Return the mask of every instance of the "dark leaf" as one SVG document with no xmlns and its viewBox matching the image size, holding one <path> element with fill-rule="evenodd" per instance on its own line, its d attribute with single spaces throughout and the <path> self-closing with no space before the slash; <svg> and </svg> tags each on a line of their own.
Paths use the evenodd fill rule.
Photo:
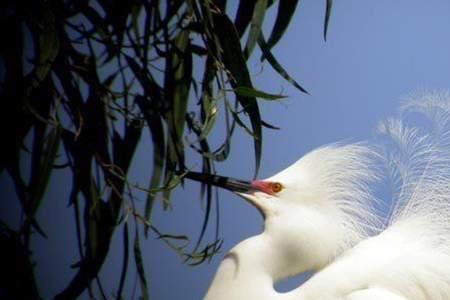
<svg viewBox="0 0 450 300">
<path fill-rule="evenodd" d="M 162 121 L 160 115 L 152 110 L 149 103 L 141 96 L 136 97 L 136 102 L 140 108 L 140 109 L 143 114 L 149 128 L 151 134 L 153 145 L 153 170 L 149 185 L 149 190 L 154 190 L 160 185 L 162 173 L 163 171 L 166 146 L 166 139 Z M 156 192 L 148 192 L 145 209 L 145 219 L 151 223 L 151 214 L 155 199 Z M 148 231 L 148 226 L 146 229 L 146 234 Z"/>
<path fill-rule="evenodd" d="M 215 28 L 220 36 L 222 37 L 220 41 L 223 52 L 223 60 L 226 68 L 228 69 L 232 76 L 232 80 L 231 84 L 235 88 L 239 86 L 253 87 L 244 57 L 242 55 L 239 38 L 233 24 L 226 15 L 216 14 L 214 20 Z M 262 151 L 262 138 L 261 119 L 259 109 L 257 103 L 256 98 L 252 97 L 243 97 L 236 93 L 236 97 L 246 113 L 248 114 L 253 131 L 252 135 L 254 139 L 255 157 L 255 178 L 259 170 Z"/>
<path fill-rule="evenodd" d="M 204 195 L 205 190 L 206 192 L 206 209 L 204 218 L 202 226 L 199 237 L 194 247 L 194 252 L 197 250 L 204 237 L 209 221 L 211 209 L 212 199 L 212 186 L 209 184 L 202 184 L 201 189 L 202 198 Z M 206 139 L 200 139 L 199 142 L 201 149 L 198 151 L 203 155 L 202 163 L 203 161 L 202 169 L 203 173 L 207 174 L 211 174 L 213 171 L 213 166 L 211 160 L 214 156 L 211 153 L 209 145 Z M 201 135 L 201 130 L 192 124 L 195 122 L 192 116 L 188 116 L 187 119 L 188 123 L 195 133 L 200 137 Z"/>
<path fill-rule="evenodd" d="M 256 3 L 256 1 L 239 1 L 239 5 L 236 16 L 235 22 L 235 26 L 239 37 L 242 37 L 246 29 L 250 23 Z"/>
<path fill-rule="evenodd" d="M 279 0 L 278 12 L 274 26 L 267 42 L 267 47 L 269 50 L 275 45 L 276 45 L 283 35 L 287 28 L 296 10 L 297 5 L 299 0 Z"/>
<path fill-rule="evenodd" d="M 32 211 L 36 212 L 40 205 L 42 200 L 51 175 L 52 169 L 53 164 L 57 155 L 60 142 L 61 134 L 61 128 L 57 126 L 51 129 L 46 140 L 45 145 L 42 150 L 39 160 L 40 160 L 37 166 L 37 170 L 32 174 L 36 174 L 35 175 L 32 180 L 31 186 L 33 187 L 31 198 L 33 204 Z"/>
<path fill-rule="evenodd" d="M 326 0 L 326 9 L 324 23 L 324 39 L 326 42 L 328 27 L 329 21 L 331 14 L 333 2 L 333 0 Z"/>
<path fill-rule="evenodd" d="M 32 34 L 38 37 L 38 42 L 36 54 L 36 58 L 34 71 L 30 74 L 29 78 L 31 83 L 31 87 L 36 88 L 46 77 L 51 69 L 57 55 L 58 56 L 60 44 L 58 31 L 56 23 L 55 16 L 49 6 L 42 4 L 40 18 L 34 20 L 36 26 L 31 26 L 32 30 L 36 30 Z"/>
<path fill-rule="evenodd" d="M 189 50 L 190 39 L 188 31 L 182 30 L 175 39 L 175 44 L 171 51 L 170 55 L 166 61 L 166 71 L 164 84 L 164 88 L 166 100 L 170 103 L 171 109 L 168 113 L 168 141 L 166 144 L 166 157 L 167 161 L 164 178 L 166 185 L 169 185 L 173 179 L 175 169 L 178 167 L 184 169 L 184 150 L 183 139 L 185 120 L 190 87 L 192 79 L 192 54 Z M 166 190 L 163 193 L 164 206 L 167 208 L 170 202 L 170 190 Z"/>
<path fill-rule="evenodd" d="M 267 128 L 275 130 L 279 130 L 280 128 L 280 127 L 275 126 L 266 122 L 262 120 L 262 125 Z"/>
<path fill-rule="evenodd" d="M 175 47 L 172 52 L 172 59 L 171 57 L 172 66 L 171 70 L 174 72 L 173 85 L 174 86 L 166 87 L 166 94 L 171 94 L 167 92 L 167 88 L 173 88 L 172 106 L 173 108 L 173 121 L 175 128 L 176 136 L 178 140 L 177 143 L 179 143 L 183 134 L 184 128 L 185 118 L 192 76 L 192 54 L 189 50 L 189 45 L 190 43 L 188 31 L 181 31 L 175 40 Z"/>
<path fill-rule="evenodd" d="M 144 264 L 142 257 L 141 248 L 139 238 L 139 233 L 136 231 L 134 243 L 134 254 L 136 267 L 139 279 L 141 290 L 141 294 L 144 300 L 148 300 L 149 299 L 148 290 L 147 280 L 146 278 Z"/>
<path fill-rule="evenodd" d="M 128 270 L 129 246 L 129 240 L 128 225 L 126 221 L 123 225 L 123 247 L 124 255 L 122 263 L 122 268 L 120 278 L 119 286 L 117 292 L 117 299 L 121 299 L 122 297 L 122 293 L 125 282 L 127 270 Z"/>
<path fill-rule="evenodd" d="M 241 86 L 242 87 L 238 87 L 234 90 L 238 95 L 246 97 L 253 97 L 260 98 L 268 100 L 277 100 L 282 99 L 287 97 L 283 95 L 271 94 L 252 88 Z"/>
<path fill-rule="evenodd" d="M 146 68 L 141 66 L 135 59 L 125 54 L 124 56 L 129 66 L 144 90 L 146 94 L 151 96 L 157 99 L 161 99 L 161 89 L 155 81 L 151 77 Z"/>
<path fill-rule="evenodd" d="M 250 56 L 256 44 L 257 44 L 258 38 L 262 30 L 262 25 L 267 7 L 267 0 L 257 0 L 253 13 L 251 23 L 250 30 L 244 52 L 245 57 L 247 60 Z"/>
<path fill-rule="evenodd" d="M 162 234 L 158 236 L 158 239 L 167 239 L 180 240 L 187 241 L 190 239 L 187 236 L 183 235 L 176 235 L 166 234 Z"/>
<path fill-rule="evenodd" d="M 264 56 L 275 70 L 276 71 L 286 80 L 299 90 L 304 93 L 308 94 L 308 92 L 295 81 L 278 62 L 274 56 L 272 54 L 268 48 L 263 36 L 262 37 L 262 33 L 259 38 L 258 43 L 262 52 Z"/>
<path fill-rule="evenodd" d="M 200 140 L 206 138 L 209 134 L 214 126 L 217 116 L 217 107 L 216 100 L 213 96 L 213 82 L 215 75 L 217 71 L 217 67 L 214 62 L 211 56 L 209 56 L 206 61 L 204 69 L 202 85 L 202 95 L 200 103 L 201 107 L 201 119 L 203 123 L 199 137 Z"/>
</svg>

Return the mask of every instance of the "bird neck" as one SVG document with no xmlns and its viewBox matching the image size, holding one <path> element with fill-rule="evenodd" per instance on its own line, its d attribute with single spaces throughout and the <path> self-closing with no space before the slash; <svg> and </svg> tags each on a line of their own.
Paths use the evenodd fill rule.
<svg viewBox="0 0 450 300">
<path fill-rule="evenodd" d="M 340 217 L 332 211 L 323 214 L 324 208 L 310 207 L 306 206 L 301 209 L 290 209 L 288 206 L 284 211 L 280 211 L 266 219 L 265 223 L 264 240 L 266 242 L 267 250 L 270 254 L 265 253 L 266 257 L 271 257 L 272 262 L 270 262 L 269 273 L 276 282 L 285 278 L 307 271 L 316 271 L 324 267 L 333 260 L 340 251 L 345 233 L 344 228 L 340 225 Z"/>
<path fill-rule="evenodd" d="M 284 230 L 291 233 L 292 229 L 289 223 L 270 218 L 266 222 L 264 232 L 243 241 L 230 250 L 222 262 L 204 300 L 239 299 L 272 299 L 281 297 L 274 288 L 274 284 L 278 281 L 305 271 L 318 270 L 328 263 L 334 252 L 335 245 L 326 245 L 329 236 L 321 236 L 322 232 L 332 230 L 330 222 L 322 223 L 317 220 L 311 223 L 317 225 L 312 229 L 307 226 L 290 237 Z M 305 220 L 313 217 L 305 215 Z M 277 227 L 282 223 L 284 227 Z"/>
<path fill-rule="evenodd" d="M 274 283 L 274 278 L 279 277 L 280 269 L 280 264 L 276 249 L 271 246 L 270 238 L 265 232 L 256 236 L 251 237 L 243 241 L 234 247 L 225 257 L 221 263 L 205 298 L 205 300 L 245 299 L 272 299 L 277 294 L 273 287 Z"/>
<path fill-rule="evenodd" d="M 244 275 L 251 272 L 251 275 L 260 274 L 262 278 L 269 278 L 272 285 L 274 282 L 287 276 L 288 275 L 283 274 L 288 262 L 282 257 L 280 252 L 271 235 L 266 230 L 265 232 L 247 239 L 240 243 L 231 250 L 228 256 L 235 257 L 238 267 L 237 272 Z"/>
<path fill-rule="evenodd" d="M 275 299 L 267 296 L 270 295 L 279 299 L 280 295 L 274 290 L 274 284 L 282 279 L 308 271 L 316 271 L 324 267 L 332 260 L 338 252 L 343 233 L 340 226 L 336 226 L 336 218 L 331 220 L 325 216 L 317 209 L 304 208 L 300 211 L 294 211 L 292 217 L 285 212 L 268 216 L 265 221 L 265 229 L 263 233 L 246 239 L 231 249 L 222 262 L 204 300 L 241 299 Z"/>
</svg>

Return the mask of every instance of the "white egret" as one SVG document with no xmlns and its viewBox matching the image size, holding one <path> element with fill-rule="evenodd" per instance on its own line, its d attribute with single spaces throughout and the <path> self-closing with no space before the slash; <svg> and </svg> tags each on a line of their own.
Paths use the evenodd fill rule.
<svg viewBox="0 0 450 300">
<path fill-rule="evenodd" d="M 396 143 L 396 150 L 383 155 L 396 173 L 398 194 L 388 226 L 382 233 L 366 239 L 368 230 L 377 220 L 370 207 L 371 196 L 366 185 L 376 177 L 371 159 L 375 154 L 367 147 L 360 144 L 327 146 L 311 152 L 287 169 L 272 177 L 262 181 L 245 182 L 217 177 L 212 183 L 235 191 L 256 207 L 265 216 L 265 228 L 263 232 L 240 243 L 229 252 L 221 264 L 205 299 L 209 300 L 234 299 L 290 300 L 325 299 L 368 300 L 372 299 L 401 300 L 450 299 L 450 134 L 448 130 L 450 123 L 450 98 L 448 94 L 432 94 L 411 102 L 406 106 L 429 117 L 435 123 L 430 135 L 421 135 L 417 129 L 404 126 L 401 121 L 392 120 L 379 127 Z M 279 294 L 273 287 L 276 281 L 309 270 L 321 270 L 296 290 Z M 192 179 L 200 179 L 196 174 L 188 174 Z"/>
<path fill-rule="evenodd" d="M 372 197 L 367 187 L 368 183 L 376 178 L 371 164 L 376 154 L 364 144 L 339 145 L 337 144 L 320 148 L 308 154 L 287 169 L 267 179 L 247 182 L 217 176 L 209 178 L 197 173 L 188 173 L 187 177 L 230 189 L 236 192 L 247 200 L 261 212 L 265 220 L 264 232 L 240 243 L 229 252 L 221 264 L 206 299 L 272 299 L 277 294 L 272 285 L 279 280 L 302 272 L 321 269 L 342 252 L 351 247 L 367 235 L 368 230 L 375 220 L 370 204 Z"/>
</svg>

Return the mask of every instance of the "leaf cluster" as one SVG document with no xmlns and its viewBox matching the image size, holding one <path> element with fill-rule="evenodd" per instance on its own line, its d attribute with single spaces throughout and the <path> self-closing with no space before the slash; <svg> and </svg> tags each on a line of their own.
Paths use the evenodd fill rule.
<svg viewBox="0 0 450 300">
<path fill-rule="evenodd" d="M 236 128 L 242 128 L 253 141 L 255 157 L 255 177 L 259 168 L 262 150 L 262 128 L 276 128 L 262 121 L 257 100 L 276 100 L 284 97 L 264 92 L 254 87 L 247 63 L 256 46 L 276 72 L 302 92 L 307 93 L 278 62 L 272 51 L 285 33 L 299 2 L 283 0 L 277 2 L 278 11 L 269 38 L 265 38 L 262 29 L 267 11 L 275 4 L 272 0 L 240 1 L 234 19 L 227 14 L 227 0 L 177 0 L 163 1 L 127 0 L 58 1 L 54 0 L 16 1 L 8 0 L 3 5 L 0 26 L 5 43 L 0 47 L 0 95 L 3 101 L 2 129 L 5 142 L 0 162 L 0 170 L 12 179 L 23 214 L 20 229 L 9 233 L 25 252 L 30 250 L 30 236 L 34 233 L 47 237 L 36 216 L 45 198 L 46 189 L 55 171 L 66 170 L 72 180 L 66 201 L 74 212 L 80 261 L 73 266 L 78 272 L 54 299 L 74 299 L 87 289 L 93 298 L 92 286 L 95 281 L 102 297 L 106 298 L 98 275 L 109 251 L 112 235 L 122 227 L 124 255 L 116 297 L 121 300 L 128 270 L 129 250 L 133 251 L 143 299 L 149 298 L 140 243 L 140 233 L 150 231 L 190 263 L 197 264 L 207 260 L 220 249 L 221 242 L 218 238 L 199 251 L 209 221 L 214 193 L 211 186 L 203 185 L 202 189 L 206 197 L 206 209 L 200 236 L 193 250 L 187 251 L 188 237 L 161 233 L 152 222 L 151 215 L 157 196 L 161 195 L 165 206 L 170 207 L 170 191 L 182 182 L 183 173 L 193 166 L 186 166 L 186 151 L 192 151 L 198 155 L 203 173 L 214 174 L 215 164 L 229 159 L 232 138 Z M 144 131 L 148 131 L 152 139 L 152 161 L 150 181 L 144 188 L 131 183 L 127 176 Z M 223 122 L 227 133 L 217 148 L 210 146 L 209 139 L 218 122 Z M 145 208 L 140 212 L 135 206 L 135 191 L 145 191 L 147 196 Z M 328 22 L 332 1 L 327 1 L 326 26 Z M 38 289 L 33 287 L 33 298 L 39 299 Z M 26 281 L 33 279 L 31 266 Z M 130 230 L 130 220 L 134 221 L 134 229 Z M 134 241 L 130 242 L 130 232 L 134 233 Z M 25 168 L 23 161 L 30 162 Z"/>
</svg>

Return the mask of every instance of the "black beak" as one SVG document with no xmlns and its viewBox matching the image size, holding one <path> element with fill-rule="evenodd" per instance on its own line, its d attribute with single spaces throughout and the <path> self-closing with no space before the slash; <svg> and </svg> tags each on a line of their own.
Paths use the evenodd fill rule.
<svg viewBox="0 0 450 300">
<path fill-rule="evenodd" d="M 217 175 L 207 174 L 195 172 L 187 171 L 189 172 L 183 173 L 183 177 L 186 178 L 208 184 L 226 189 L 234 192 L 243 193 L 255 190 L 250 181 L 245 181 L 231 178 Z"/>
</svg>

